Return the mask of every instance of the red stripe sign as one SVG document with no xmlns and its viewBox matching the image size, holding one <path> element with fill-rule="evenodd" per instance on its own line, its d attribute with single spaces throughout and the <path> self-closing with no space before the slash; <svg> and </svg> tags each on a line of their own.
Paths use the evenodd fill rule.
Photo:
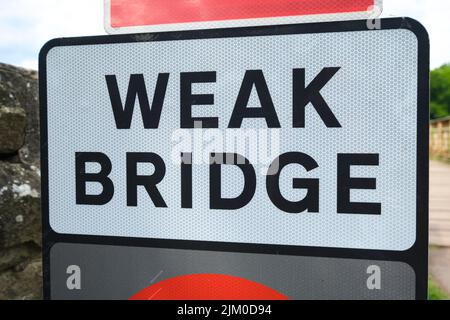
<svg viewBox="0 0 450 320">
<path fill-rule="evenodd" d="M 227 27 L 265 25 L 283 23 L 292 23 L 349 19 L 376 18 L 381 12 L 381 0 L 105 0 L 106 17 L 105 22 L 106 30 L 110 33 L 118 33 L 156 31 L 165 31 Z"/>
</svg>

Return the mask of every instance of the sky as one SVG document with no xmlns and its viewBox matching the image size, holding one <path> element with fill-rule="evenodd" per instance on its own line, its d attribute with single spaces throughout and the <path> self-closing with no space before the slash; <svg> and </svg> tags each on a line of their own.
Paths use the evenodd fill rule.
<svg viewBox="0 0 450 320">
<path fill-rule="evenodd" d="M 0 62 L 7 63 L 37 70 L 39 49 L 51 38 L 63 37 L 97 35 L 105 34 L 103 26 L 103 0 L 0 0 Z M 430 35 L 431 45 L 431 67 L 435 68 L 450 61 L 450 19 L 448 15 L 450 11 L 450 0 L 384 0 L 384 17 L 397 16 L 409 16 L 421 22 L 427 29 Z"/>
</svg>

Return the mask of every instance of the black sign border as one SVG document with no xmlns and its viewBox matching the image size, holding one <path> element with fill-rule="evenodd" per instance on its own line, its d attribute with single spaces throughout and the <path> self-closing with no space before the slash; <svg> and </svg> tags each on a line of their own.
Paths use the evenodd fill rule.
<svg viewBox="0 0 450 320">
<path fill-rule="evenodd" d="M 206 39 L 238 37 L 345 32 L 368 31 L 367 20 L 285 25 L 187 31 L 85 37 L 75 38 L 61 38 L 52 40 L 45 44 L 39 55 L 39 70 L 41 137 L 41 167 L 42 179 L 41 183 L 42 209 L 44 299 L 51 299 L 50 274 L 50 249 L 56 243 L 73 243 L 168 248 L 272 254 L 375 260 L 403 262 L 408 264 L 414 269 L 416 276 L 416 298 L 422 300 L 427 299 L 428 265 L 428 224 L 429 166 L 429 67 L 430 53 L 428 32 L 420 23 L 410 18 L 391 18 L 380 20 L 381 30 L 404 29 L 412 31 L 418 39 L 418 99 L 417 154 L 417 180 L 416 243 L 407 251 L 388 251 L 357 249 L 272 245 L 159 239 L 58 234 L 51 229 L 49 222 L 48 162 L 47 89 L 47 55 L 52 48 L 63 46 L 91 45 L 159 41 L 178 41 L 194 39 Z"/>
</svg>

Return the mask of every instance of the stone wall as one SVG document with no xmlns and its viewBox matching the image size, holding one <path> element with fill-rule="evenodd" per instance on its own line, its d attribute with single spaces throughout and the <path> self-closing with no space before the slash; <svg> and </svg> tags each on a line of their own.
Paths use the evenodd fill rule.
<svg viewBox="0 0 450 320">
<path fill-rule="evenodd" d="M 42 295 L 41 230 L 40 195 L 39 130 L 39 112 L 37 72 L 14 67 L 0 63 L 0 299 L 40 299 Z"/>
</svg>

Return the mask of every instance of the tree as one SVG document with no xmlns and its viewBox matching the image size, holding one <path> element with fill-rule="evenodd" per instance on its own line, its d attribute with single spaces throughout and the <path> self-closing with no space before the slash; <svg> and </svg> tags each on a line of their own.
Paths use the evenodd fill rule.
<svg viewBox="0 0 450 320">
<path fill-rule="evenodd" d="M 431 72 L 431 80 L 430 95 L 431 103 L 430 101 L 431 115 L 432 119 L 440 118 L 450 116 L 450 64 L 446 64 L 432 71 Z"/>
</svg>

